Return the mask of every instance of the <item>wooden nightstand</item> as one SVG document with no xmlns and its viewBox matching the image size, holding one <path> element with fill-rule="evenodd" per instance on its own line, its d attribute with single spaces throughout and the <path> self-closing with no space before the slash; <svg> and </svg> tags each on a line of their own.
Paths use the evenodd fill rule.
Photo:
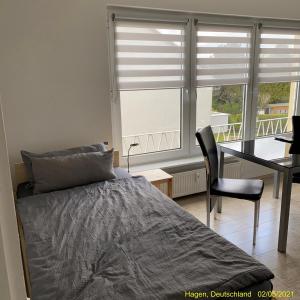
<svg viewBox="0 0 300 300">
<path fill-rule="evenodd" d="M 160 185 L 164 183 L 167 183 L 168 189 L 167 195 L 171 198 L 172 198 L 173 180 L 173 176 L 167 173 L 160 169 L 152 169 L 154 170 L 149 170 L 138 172 L 131 173 L 131 175 L 136 176 L 143 176 L 150 182 L 155 186 L 160 189 Z"/>
</svg>

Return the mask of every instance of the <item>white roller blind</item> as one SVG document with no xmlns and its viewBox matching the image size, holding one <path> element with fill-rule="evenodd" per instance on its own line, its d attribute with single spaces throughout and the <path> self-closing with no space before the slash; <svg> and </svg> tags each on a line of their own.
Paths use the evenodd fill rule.
<svg viewBox="0 0 300 300">
<path fill-rule="evenodd" d="M 158 89 L 165 88 L 180 88 L 184 86 L 184 67 L 185 37 L 185 24 L 170 24 L 159 22 L 115 21 L 115 42 L 118 84 L 118 89 L 123 90 Z"/>
<path fill-rule="evenodd" d="M 276 29 L 264 29 L 261 31 L 260 40 L 259 69 L 258 81 L 262 83 L 283 82 L 300 81 L 300 31 Z"/>
<path fill-rule="evenodd" d="M 211 26 L 199 24 L 197 28 L 197 86 L 215 86 L 235 84 L 247 84 L 249 79 L 251 36 L 251 28 L 224 26 Z"/>
</svg>

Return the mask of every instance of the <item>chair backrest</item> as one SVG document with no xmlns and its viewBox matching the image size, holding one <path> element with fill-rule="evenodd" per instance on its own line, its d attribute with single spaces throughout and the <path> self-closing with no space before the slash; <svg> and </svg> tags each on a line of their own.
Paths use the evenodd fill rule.
<svg viewBox="0 0 300 300">
<path fill-rule="evenodd" d="M 195 134 L 201 148 L 204 157 L 207 159 L 208 163 L 209 172 L 210 178 L 210 183 L 213 184 L 218 178 L 218 171 L 219 167 L 218 158 L 217 148 L 215 140 L 211 126 L 208 126 L 201 129 L 197 130 L 196 134 Z"/>
<path fill-rule="evenodd" d="M 299 143 L 300 135 L 300 116 L 292 116 L 292 124 L 293 136 L 294 142 Z"/>
</svg>

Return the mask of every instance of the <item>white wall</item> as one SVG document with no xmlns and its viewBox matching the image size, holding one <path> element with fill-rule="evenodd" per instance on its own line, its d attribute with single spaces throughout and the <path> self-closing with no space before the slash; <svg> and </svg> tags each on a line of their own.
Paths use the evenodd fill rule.
<svg viewBox="0 0 300 300">
<path fill-rule="evenodd" d="M 126 0 L 50 0 L 46 1 L 30 0 L 1 0 L 0 9 L 0 92 L 3 98 L 9 154 L 12 163 L 20 159 L 19 152 L 22 148 L 35 151 L 42 151 L 104 140 L 112 141 L 109 90 L 109 79 L 108 48 L 106 28 L 106 5 L 111 4 L 191 11 L 297 19 L 300 18 L 299 11 L 300 5 L 298 0 L 186 0 Z"/>
<path fill-rule="evenodd" d="M 6 300 L 10 300 L 10 294 L 8 278 L 4 252 L 4 245 L 2 236 L 1 227 L 0 228 L 0 285 L 1 297 Z"/>
<path fill-rule="evenodd" d="M 20 246 L 18 238 L 16 219 L 12 187 L 5 136 L 4 127 L 2 119 L 1 104 L 0 102 L 0 296 L 1 300 L 22 300 L 26 299 L 25 287 L 24 283 L 23 272 L 21 261 Z"/>
<path fill-rule="evenodd" d="M 41 151 L 75 145 L 111 139 L 111 126 L 109 98 L 108 60 L 105 19 L 106 12 L 102 1 L 19 1 L 3 0 L 0 10 L 0 35 L 1 39 L 0 56 L 0 92 L 3 98 L 9 153 L 13 163 L 19 159 L 19 150 L 23 148 L 36 151 Z"/>
</svg>

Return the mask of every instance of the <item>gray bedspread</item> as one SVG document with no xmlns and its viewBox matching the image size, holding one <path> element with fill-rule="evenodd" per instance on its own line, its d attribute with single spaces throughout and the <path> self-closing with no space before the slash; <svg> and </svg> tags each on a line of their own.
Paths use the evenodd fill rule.
<svg viewBox="0 0 300 300">
<path fill-rule="evenodd" d="M 273 274 L 264 266 L 208 228 L 155 188 L 142 177 L 135 177 L 108 181 L 70 189 L 17 199 L 17 207 L 25 232 L 32 288 L 32 300 L 41 300 L 126 299 L 130 300 L 157 299 L 185 299 L 185 291 L 235 291 L 272 278 Z"/>
</svg>

